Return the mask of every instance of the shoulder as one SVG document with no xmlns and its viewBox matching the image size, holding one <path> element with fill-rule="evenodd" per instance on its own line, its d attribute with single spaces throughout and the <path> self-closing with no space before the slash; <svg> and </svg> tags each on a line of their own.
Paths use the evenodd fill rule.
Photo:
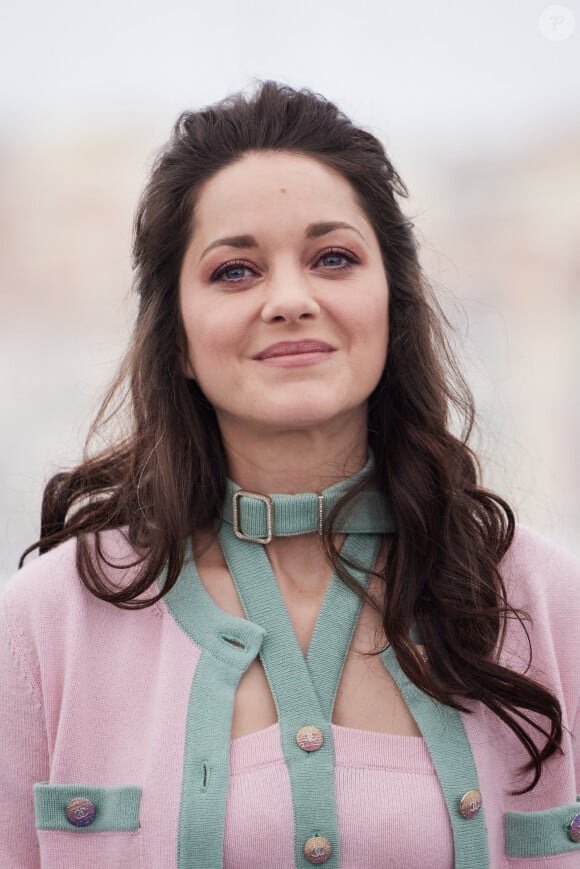
<svg viewBox="0 0 580 869">
<path fill-rule="evenodd" d="M 573 721 L 577 713 L 580 699 L 580 671 L 577 664 L 578 628 L 580 621 L 580 558 L 564 547 L 528 526 L 518 525 L 510 548 L 500 563 L 499 569 L 505 584 L 508 603 L 519 611 L 523 621 L 513 616 L 508 617 L 501 657 L 506 665 L 520 672 L 526 673 L 552 689 L 559 696 L 568 712 L 568 720 Z"/>
<path fill-rule="evenodd" d="M 55 618 L 61 623 L 67 617 L 105 610 L 112 617 L 112 610 L 122 611 L 108 603 L 100 600 L 88 590 L 82 581 L 77 566 L 78 540 L 72 538 L 27 563 L 6 582 L 2 594 L 3 604 L 9 616 L 16 621 L 22 620 L 39 624 Z M 119 588 L 128 583 L 136 570 L 137 553 L 129 542 L 123 528 L 102 532 L 99 536 L 99 549 L 105 559 L 100 562 L 107 580 Z M 91 536 L 88 542 L 93 553 L 95 546 L 95 537 Z"/>
<path fill-rule="evenodd" d="M 567 618 L 566 613 L 580 615 L 580 557 L 536 530 L 524 524 L 517 524 L 511 546 L 498 566 L 505 583 L 509 602 L 517 607 L 538 609 L 554 618 Z"/>
</svg>

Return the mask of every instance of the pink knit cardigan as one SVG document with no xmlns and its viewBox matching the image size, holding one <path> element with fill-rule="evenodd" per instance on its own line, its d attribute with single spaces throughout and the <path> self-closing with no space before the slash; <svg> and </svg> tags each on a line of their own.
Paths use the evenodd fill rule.
<svg viewBox="0 0 580 869">
<path fill-rule="evenodd" d="M 178 842 L 188 727 L 188 698 L 203 650 L 180 625 L 164 600 L 139 612 L 122 610 L 94 598 L 81 583 L 75 567 L 75 541 L 71 541 L 28 563 L 5 586 L 0 609 L 0 869 L 179 869 L 186 864 Z M 461 714 L 476 765 L 485 815 L 488 855 L 472 867 L 571 869 L 580 867 L 580 845 L 572 840 L 571 823 L 580 809 L 580 624 L 580 559 L 526 526 L 518 525 L 513 544 L 500 566 L 511 602 L 529 613 L 532 661 L 528 672 L 551 688 L 562 702 L 565 728 L 563 752 L 547 762 L 538 787 L 523 796 L 511 796 L 508 791 L 519 783 L 515 771 L 528 757 L 511 731 L 479 703 L 472 704 L 473 714 Z M 320 791 L 320 800 L 336 800 L 339 823 L 341 866 L 345 869 L 424 867 L 447 869 L 456 865 L 448 811 L 430 755 L 422 738 L 365 732 L 332 724 L 336 762 L 334 792 Z M 207 829 L 209 851 L 222 835 L 224 868 L 295 867 L 292 798 L 277 724 L 231 742 L 226 814 L 223 830 Z M 502 660 L 514 669 L 526 670 L 529 648 L 520 624 L 510 621 Z M 73 798 L 86 798 L 102 810 L 93 823 L 81 828 L 68 821 L 68 806 Z M 123 560 L 129 547 L 118 531 L 104 534 L 106 553 Z M 214 869 L 202 859 L 191 869 Z M 220 704 L 218 691 L 206 703 Z"/>
</svg>

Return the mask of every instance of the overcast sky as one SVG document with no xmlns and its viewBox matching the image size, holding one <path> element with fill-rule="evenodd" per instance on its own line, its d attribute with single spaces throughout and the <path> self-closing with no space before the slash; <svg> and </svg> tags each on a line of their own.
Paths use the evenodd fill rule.
<svg viewBox="0 0 580 869">
<path fill-rule="evenodd" d="M 487 0 L 483 2 L 416 0 L 286 0 L 188 0 L 89 0 L 3 0 L 0 34 L 0 109 L 3 122 L 2 137 L 19 138 L 35 134 L 57 138 L 81 127 L 86 132 L 111 120 L 117 125 L 152 120 L 165 131 L 182 109 L 199 107 L 251 84 L 253 77 L 272 78 L 319 91 L 336 102 L 358 122 L 369 126 L 388 141 L 416 141 L 421 148 L 433 146 L 452 151 L 479 143 L 481 148 L 508 149 L 530 134 L 547 135 L 580 127 L 580 0 L 564 4 L 564 18 L 539 22 L 542 14 L 551 4 L 534 0 Z M 548 39 L 547 31 L 569 33 L 568 38 Z"/>
</svg>

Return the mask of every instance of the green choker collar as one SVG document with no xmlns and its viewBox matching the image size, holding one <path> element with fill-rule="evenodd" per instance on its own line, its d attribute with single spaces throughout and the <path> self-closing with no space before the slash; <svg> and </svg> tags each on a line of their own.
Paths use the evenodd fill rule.
<svg viewBox="0 0 580 869">
<path fill-rule="evenodd" d="M 373 452 L 369 446 L 367 463 L 360 471 L 324 490 L 321 495 L 315 493 L 285 494 L 265 494 L 244 490 L 228 478 L 223 513 L 224 520 L 233 526 L 234 533 L 241 539 L 251 542 L 267 544 L 275 537 L 292 536 L 316 532 L 322 534 L 324 520 L 336 502 L 353 486 L 365 477 L 371 476 L 376 464 Z M 335 527 L 336 533 L 393 533 L 396 527 L 392 502 L 388 497 L 375 490 L 361 492 L 349 503 L 344 514 L 339 515 Z"/>
</svg>

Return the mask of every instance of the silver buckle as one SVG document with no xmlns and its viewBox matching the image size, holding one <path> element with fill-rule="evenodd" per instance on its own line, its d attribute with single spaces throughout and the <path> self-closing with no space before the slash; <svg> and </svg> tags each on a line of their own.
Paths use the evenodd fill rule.
<svg viewBox="0 0 580 869">
<path fill-rule="evenodd" d="M 233 522 L 233 529 L 236 536 L 243 540 L 265 544 L 269 543 L 272 539 L 273 517 L 273 501 L 271 497 L 263 494 L 250 492 L 246 490 L 239 490 L 234 493 L 232 502 Z M 241 531 L 239 523 L 239 516 L 238 499 L 243 496 L 261 500 L 266 506 L 266 518 L 267 532 L 266 537 L 252 537 L 245 534 Z"/>
</svg>

